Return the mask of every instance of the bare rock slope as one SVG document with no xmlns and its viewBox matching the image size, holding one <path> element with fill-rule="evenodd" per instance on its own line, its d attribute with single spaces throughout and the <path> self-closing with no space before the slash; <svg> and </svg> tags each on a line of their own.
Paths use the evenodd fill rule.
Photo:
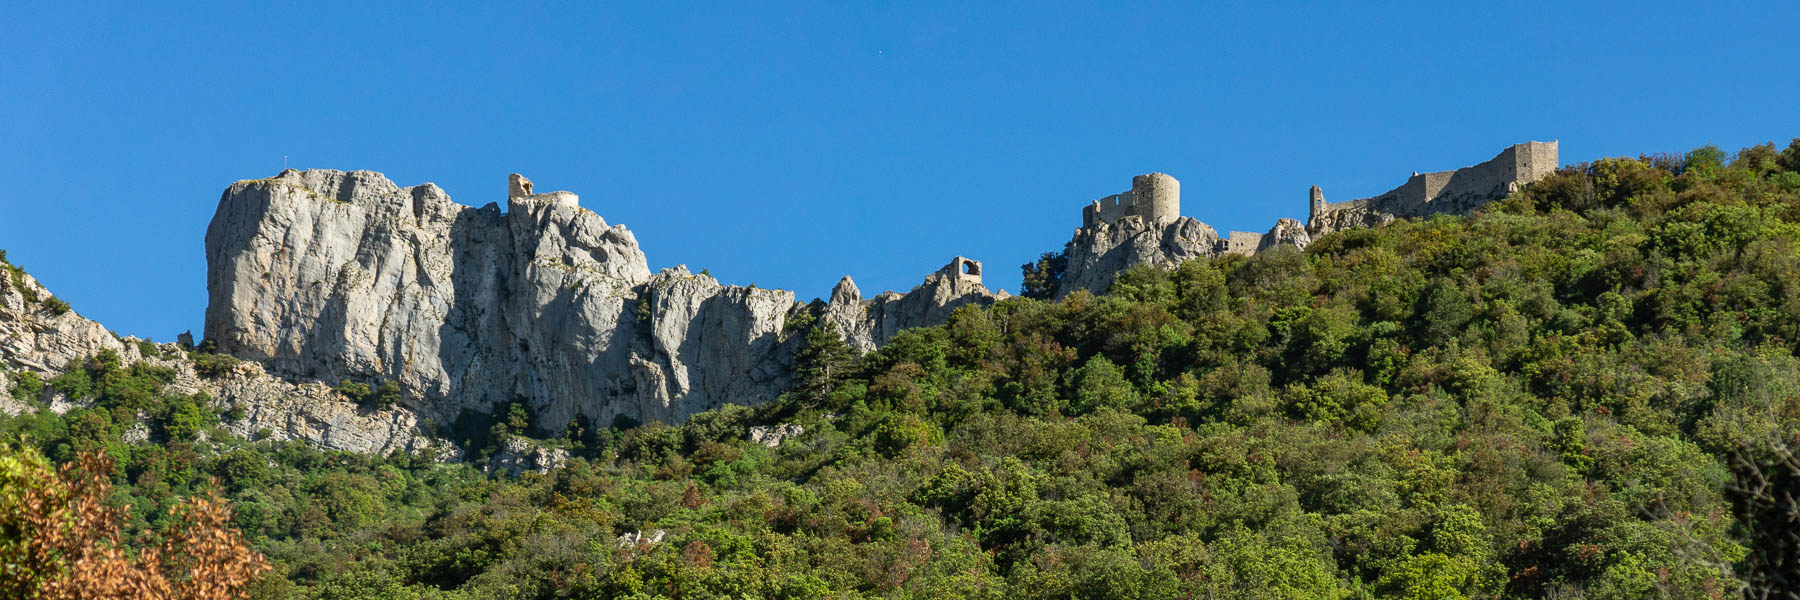
<svg viewBox="0 0 1800 600">
<path fill-rule="evenodd" d="M 148 344 L 131 337 L 121 338 L 60 302 L 34 278 L 13 265 L 0 263 L 5 281 L 0 284 L 0 393 L 0 411 L 12 414 L 41 409 L 63 411 L 86 404 L 87 399 L 62 397 L 55 389 L 45 385 L 37 398 L 14 399 L 12 378 L 26 372 L 45 380 L 81 366 L 86 359 L 110 351 L 125 365 L 143 362 L 173 370 L 174 378 L 167 388 L 171 393 L 204 395 L 220 413 L 237 415 L 222 419 L 222 425 L 234 434 L 251 439 L 302 440 L 325 449 L 367 453 L 410 452 L 446 458 L 456 454 L 451 445 L 420 434 L 420 415 L 403 408 L 371 410 L 360 407 L 318 383 L 298 384 L 267 375 L 257 363 L 241 362 L 215 377 L 201 377 L 184 349 L 174 343 Z"/>
</svg>

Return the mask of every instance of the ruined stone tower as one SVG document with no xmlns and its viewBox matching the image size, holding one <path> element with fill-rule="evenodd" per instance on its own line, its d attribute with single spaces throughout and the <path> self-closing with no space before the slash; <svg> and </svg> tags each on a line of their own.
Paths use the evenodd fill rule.
<svg viewBox="0 0 1800 600">
<path fill-rule="evenodd" d="M 1323 212 L 1325 204 L 1324 195 L 1321 187 L 1317 185 L 1313 185 L 1310 189 L 1309 198 L 1309 222 L 1316 219 Z"/>
<path fill-rule="evenodd" d="M 960 256 L 956 256 L 944 267 L 940 269 L 940 273 L 954 280 L 978 285 L 982 284 L 982 267 L 980 262 Z"/>
<path fill-rule="evenodd" d="M 533 195 L 533 185 L 531 181 L 520 174 L 516 173 L 509 174 L 509 198 L 513 198 L 529 196 Z"/>
<path fill-rule="evenodd" d="M 1149 224 L 1174 222 L 1180 216 L 1180 182 L 1169 175 L 1159 173 L 1134 176 L 1131 191 L 1098 199 L 1083 209 L 1083 227 L 1091 227 L 1099 223 L 1112 223 L 1129 216 L 1137 216 Z"/>
</svg>

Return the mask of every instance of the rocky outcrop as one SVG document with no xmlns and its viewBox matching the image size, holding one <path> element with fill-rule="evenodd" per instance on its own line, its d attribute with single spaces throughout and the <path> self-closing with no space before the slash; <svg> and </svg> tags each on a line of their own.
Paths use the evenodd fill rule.
<svg viewBox="0 0 1800 600">
<path fill-rule="evenodd" d="M 1295 219 L 1282 218 L 1277 220 L 1276 225 L 1266 234 L 1262 236 L 1257 251 L 1261 251 L 1280 246 L 1290 246 L 1300 249 L 1306 248 L 1311 242 L 1311 236 L 1304 225 Z"/>
<path fill-rule="evenodd" d="M 125 344 L 100 324 L 82 317 L 54 295 L 23 269 L 8 263 L 0 262 L 0 365 L 9 370 L 23 370 L 51 374 L 59 374 L 69 365 L 105 350 L 125 351 Z M 11 388 L 9 378 L 1 392 Z"/>
<path fill-rule="evenodd" d="M 1228 254 L 1248 255 L 1282 245 L 1303 248 L 1311 242 L 1307 228 L 1294 219 L 1280 219 L 1267 234 L 1231 231 L 1222 236 L 1208 224 L 1180 215 L 1179 181 L 1165 174 L 1150 174 L 1134 177 L 1131 191 L 1098 200 L 1083 209 L 1082 224 L 1059 256 L 1061 272 L 1055 272 L 1056 267 L 1036 264 L 1023 265 L 1030 280 L 1034 272 L 1051 280 L 1048 296 L 1059 299 L 1081 289 L 1097 295 L 1105 292 L 1119 273 L 1138 265 L 1173 266 L 1191 259 Z M 1049 273 L 1038 273 L 1038 269 L 1051 269 Z"/>
<path fill-rule="evenodd" d="M 779 447 L 783 441 L 790 439 L 796 439 L 805 434 L 805 428 L 799 424 L 785 423 L 777 425 L 752 426 L 749 430 L 749 439 L 754 442 L 770 448 Z"/>
<path fill-rule="evenodd" d="M 1055 297 L 1060 298 L 1076 290 L 1086 290 L 1095 294 L 1104 293 L 1118 273 L 1138 264 L 1171 265 L 1196 258 L 1221 254 L 1228 246 L 1228 240 L 1221 238 L 1211 226 L 1191 218 L 1181 217 L 1169 223 L 1153 223 L 1134 217 L 1127 217 L 1114 222 L 1101 221 L 1077 230 L 1065 248 L 1066 268 L 1056 288 Z"/>
<path fill-rule="evenodd" d="M 885 292 L 869 299 L 863 299 L 853 280 L 847 275 L 836 285 L 822 317 L 834 326 L 852 347 L 865 352 L 884 344 L 901 330 L 944 323 L 957 308 L 969 305 L 986 306 L 1005 297 L 1000 293 L 991 292 L 982 282 L 980 263 L 958 256 L 940 270 L 931 274 L 908 294 Z"/>
<path fill-rule="evenodd" d="M 1172 267 L 1186 260 L 1228 254 L 1250 254 L 1284 246 L 1304 249 L 1312 240 L 1304 225 L 1293 219 L 1280 219 L 1265 235 L 1232 231 L 1224 238 L 1210 226 L 1193 218 L 1181 217 L 1169 223 L 1153 223 L 1134 217 L 1127 217 L 1111 223 L 1101 221 L 1077 230 L 1064 249 L 1065 270 L 1056 287 L 1054 297 L 1061 298 L 1077 290 L 1086 290 L 1094 294 L 1104 294 L 1118 274 L 1131 267 L 1145 264 Z"/>
<path fill-rule="evenodd" d="M 376 172 L 287 171 L 271 179 L 238 182 L 226 191 L 207 234 L 209 302 L 205 330 L 224 352 L 264 363 L 272 373 L 299 380 L 397 380 L 409 407 L 440 419 L 520 399 L 528 403 L 541 430 L 556 430 L 580 415 L 606 423 L 616 416 L 673 421 L 726 402 L 757 403 L 785 389 L 783 322 L 795 307 L 791 293 L 726 286 L 678 267 L 653 276 L 631 232 L 580 206 L 576 195 L 566 192 L 533 193 L 516 177 L 506 213 L 493 204 L 480 208 L 458 205 L 432 183 L 401 189 Z"/>
<path fill-rule="evenodd" d="M 545 446 L 525 438 L 514 436 L 501 443 L 485 466 L 487 472 L 503 472 L 514 475 L 525 472 L 546 473 L 560 467 L 568 461 L 572 455 L 568 449 Z"/>
<path fill-rule="evenodd" d="M 677 423 L 693 413 L 716 408 L 725 403 L 753 404 L 771 399 L 787 389 L 794 340 L 783 331 L 788 317 L 799 308 L 791 292 L 723 285 L 707 275 L 693 275 L 680 266 L 659 273 L 639 291 L 645 342 L 632 349 L 628 362 L 637 387 L 632 405 L 619 407 L 616 414 Z M 596 365 L 596 373 L 610 370 L 609 365 Z"/>
<path fill-rule="evenodd" d="M 652 275 L 632 233 L 582 206 L 571 192 L 532 193 L 527 179 L 512 177 L 507 209 L 458 205 L 432 183 L 402 189 L 372 171 L 288 170 L 273 178 L 237 182 L 225 192 L 207 235 L 209 303 L 205 330 L 224 352 L 263 363 L 271 373 L 298 381 L 397 381 L 404 393 L 403 406 L 444 422 L 467 410 L 486 412 L 498 403 L 524 400 L 542 432 L 557 431 L 578 417 L 605 424 L 617 416 L 673 422 L 726 403 L 753 404 L 774 398 L 789 387 L 792 354 L 800 339 L 784 326 L 802 309 L 791 292 L 726 285 L 680 266 Z M 912 292 L 863 300 L 846 277 L 825 312 L 855 346 L 869 350 L 904 328 L 939 323 L 956 307 L 998 298 L 980 284 L 979 263 L 960 258 Z"/>
<path fill-rule="evenodd" d="M 399 452 L 450 461 L 461 454 L 451 443 L 425 434 L 421 415 L 403 407 L 372 409 L 359 406 L 322 383 L 292 383 L 267 374 L 259 364 L 246 361 L 232 366 L 227 372 L 213 377 L 201 377 L 173 344 L 167 344 L 167 354 L 178 358 L 150 358 L 150 362 L 175 369 L 178 376 L 164 391 L 180 394 L 202 394 L 213 399 L 212 405 L 221 414 L 221 425 L 232 434 L 250 440 L 301 441 L 322 449 L 385 455 Z"/>
<path fill-rule="evenodd" d="M 457 453 L 450 444 L 421 435 L 420 415 L 403 408 L 373 411 L 358 406 L 321 383 L 295 384 L 267 375 L 259 364 L 242 361 L 216 377 L 200 377 L 183 346 L 171 343 L 151 344 L 133 337 L 117 338 L 102 326 L 51 300 L 54 296 L 37 281 L 11 265 L 0 265 L 8 281 L 0 289 L 0 401 L 0 412 L 15 414 L 42 409 L 63 412 L 85 404 L 80 400 L 65 398 L 47 386 L 33 404 L 12 399 L 13 372 L 32 372 L 45 381 L 80 365 L 84 359 L 109 351 L 119 356 L 122 365 L 144 362 L 171 369 L 175 375 L 165 392 L 209 397 L 227 431 L 248 439 L 302 440 L 324 449 L 383 454 L 400 451 L 451 459 Z"/>
</svg>

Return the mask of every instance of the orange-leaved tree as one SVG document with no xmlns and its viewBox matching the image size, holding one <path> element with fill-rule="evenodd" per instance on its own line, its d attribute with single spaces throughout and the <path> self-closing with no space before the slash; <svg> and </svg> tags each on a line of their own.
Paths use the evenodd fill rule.
<svg viewBox="0 0 1800 600">
<path fill-rule="evenodd" d="M 110 458 L 102 453 L 85 453 L 56 470 L 34 449 L 0 446 L 0 597 L 50 600 L 108 598 L 216 600 L 243 598 L 249 586 L 271 567 L 265 558 L 251 548 L 241 534 L 229 526 L 232 510 L 218 495 L 186 499 L 171 509 L 172 525 L 160 532 L 155 541 L 134 549 L 122 539 L 123 510 L 107 502 L 112 492 Z"/>
</svg>

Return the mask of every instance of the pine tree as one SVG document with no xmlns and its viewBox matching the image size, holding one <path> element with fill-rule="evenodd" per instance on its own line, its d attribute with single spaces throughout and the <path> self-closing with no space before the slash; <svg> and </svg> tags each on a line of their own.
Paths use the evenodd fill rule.
<svg viewBox="0 0 1800 600">
<path fill-rule="evenodd" d="M 802 348 L 796 354 L 794 387 L 793 391 L 794 397 L 804 403 L 822 402 L 834 391 L 837 381 L 845 376 L 849 364 L 856 356 L 855 350 L 846 343 L 835 327 L 828 321 L 820 319 L 807 331 Z"/>
</svg>

